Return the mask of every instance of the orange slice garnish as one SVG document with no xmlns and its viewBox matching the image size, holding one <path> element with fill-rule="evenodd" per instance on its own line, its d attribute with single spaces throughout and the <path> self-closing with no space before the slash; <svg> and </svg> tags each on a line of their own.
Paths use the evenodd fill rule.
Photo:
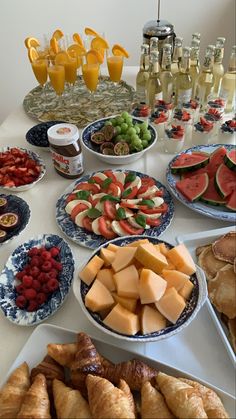
<svg viewBox="0 0 236 419">
<path fill-rule="evenodd" d="M 56 38 L 52 37 L 50 41 L 50 46 L 51 48 L 55 55 L 56 54 L 59 52 L 59 48 L 58 43 Z"/>
<path fill-rule="evenodd" d="M 78 33 L 74 33 L 73 36 L 73 38 L 74 42 L 78 44 L 79 45 L 83 46 L 83 42 L 80 35 Z"/>
<path fill-rule="evenodd" d="M 89 35 L 92 36 L 99 37 L 100 35 L 94 30 L 92 28 L 86 27 L 85 30 L 85 34 L 89 36 Z"/>
<path fill-rule="evenodd" d="M 68 55 L 73 56 L 73 54 L 71 55 L 71 53 L 75 53 L 77 54 L 77 56 L 85 55 L 86 53 L 86 51 L 84 47 L 78 44 L 74 44 L 70 45 L 67 49 Z"/>
<path fill-rule="evenodd" d="M 34 47 L 30 47 L 28 50 L 28 56 L 31 63 L 35 61 L 39 58 L 39 55 L 37 51 Z"/>
<path fill-rule="evenodd" d="M 122 45 L 116 44 L 112 47 L 112 51 L 113 55 L 120 56 L 124 56 L 125 58 L 129 58 L 129 54 L 126 50 L 126 49 L 121 46 Z"/>
<path fill-rule="evenodd" d="M 98 36 L 94 38 L 93 38 L 91 42 L 91 45 L 92 49 L 98 49 L 96 50 L 103 49 L 107 49 L 109 48 L 109 44 L 108 43 L 104 38 Z"/>
<path fill-rule="evenodd" d="M 94 49 L 90 49 L 86 54 L 86 58 L 87 64 L 102 64 L 103 62 L 103 57 L 101 53 L 99 51 Z"/>
<path fill-rule="evenodd" d="M 61 51 L 57 53 L 55 57 L 55 64 L 57 65 L 64 64 L 64 63 L 69 61 L 69 56 L 67 52 L 65 51 Z"/>
<path fill-rule="evenodd" d="M 40 43 L 37 38 L 31 37 L 27 37 L 24 42 L 26 47 L 29 48 L 33 47 L 36 48 L 40 46 Z"/>
<path fill-rule="evenodd" d="M 56 29 L 58 30 L 55 30 L 52 36 L 52 38 L 55 38 L 57 40 L 61 39 L 64 35 L 64 34 L 60 29 Z"/>
</svg>

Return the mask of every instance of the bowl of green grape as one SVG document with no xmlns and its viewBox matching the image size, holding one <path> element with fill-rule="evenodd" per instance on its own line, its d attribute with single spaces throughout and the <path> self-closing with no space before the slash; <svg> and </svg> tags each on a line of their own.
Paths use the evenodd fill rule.
<svg viewBox="0 0 236 419">
<path fill-rule="evenodd" d="M 121 114 L 99 119 L 91 123 L 84 128 L 81 134 L 81 139 L 83 147 L 90 153 L 97 157 L 100 160 L 109 164 L 118 165 L 132 163 L 140 158 L 153 147 L 157 139 L 156 129 L 147 122 L 135 117 L 124 111 Z"/>
</svg>

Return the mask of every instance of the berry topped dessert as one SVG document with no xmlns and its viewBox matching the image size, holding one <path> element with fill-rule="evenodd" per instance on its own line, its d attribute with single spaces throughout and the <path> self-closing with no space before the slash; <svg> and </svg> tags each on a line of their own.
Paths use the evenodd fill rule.
<svg viewBox="0 0 236 419">
<path fill-rule="evenodd" d="M 183 108 L 188 109 L 192 109 L 196 110 L 199 106 L 199 104 L 196 100 L 192 100 L 192 98 L 190 101 L 183 104 Z"/>
<path fill-rule="evenodd" d="M 210 100 L 208 103 L 208 107 L 210 108 L 219 109 L 224 109 L 225 105 L 225 101 L 221 98 L 218 98 L 214 100 Z"/>
<path fill-rule="evenodd" d="M 210 139 L 213 134 L 214 136 L 213 129 L 214 123 L 210 121 L 203 117 L 200 117 L 200 121 L 198 121 L 195 125 L 194 123 L 194 128 L 192 136 L 192 141 L 194 145 L 203 145 L 208 144 L 209 140 Z"/>
<path fill-rule="evenodd" d="M 155 110 L 157 111 L 153 112 L 150 118 L 150 122 L 154 125 L 157 131 L 158 136 L 158 140 L 159 140 L 163 139 L 165 134 L 165 130 L 167 127 L 168 117 L 168 113 L 165 111 L 161 111 Z"/>
<path fill-rule="evenodd" d="M 138 104 L 135 104 L 133 109 L 132 114 L 135 117 L 144 119 L 148 118 L 151 112 L 151 108 L 146 104 L 143 102 L 142 102 Z"/>
<path fill-rule="evenodd" d="M 165 133 L 166 133 L 165 141 L 164 146 L 165 151 L 169 153 L 176 153 L 180 152 L 184 144 L 184 136 L 185 132 L 184 128 L 180 125 L 173 125 L 171 127 L 173 128 L 169 129 L 166 129 Z"/>
<path fill-rule="evenodd" d="M 229 120 L 224 122 L 221 126 L 221 131 L 233 134 L 235 131 L 236 133 L 236 121 L 234 118 L 233 120 Z"/>
<path fill-rule="evenodd" d="M 236 119 L 231 119 L 233 120 L 228 120 L 223 123 L 218 131 L 218 142 L 221 143 L 229 142 L 233 144 L 235 144 L 236 138 Z"/>
<path fill-rule="evenodd" d="M 208 113 L 205 113 L 204 117 L 209 121 L 216 122 L 221 120 L 223 115 L 222 116 L 222 112 L 220 110 L 213 108 L 209 108 L 207 112 Z"/>
<path fill-rule="evenodd" d="M 187 122 L 191 120 L 191 116 L 190 113 L 184 110 L 179 109 L 175 109 L 173 117 L 173 119 L 177 119 L 179 121 L 183 122 Z"/>
<path fill-rule="evenodd" d="M 168 138 L 180 140 L 183 138 L 184 134 L 184 128 L 179 125 L 175 126 L 176 125 L 172 125 L 172 128 L 166 130 L 166 135 L 167 133 Z"/>
<path fill-rule="evenodd" d="M 162 110 L 164 111 L 168 111 L 172 109 L 173 105 L 173 103 L 171 102 L 168 103 L 163 100 L 157 100 L 155 103 L 155 108 L 160 111 Z"/>
<path fill-rule="evenodd" d="M 210 132 L 213 128 L 213 122 L 211 122 L 205 119 L 204 117 L 200 117 L 200 121 L 198 122 L 194 125 L 195 130 L 201 132 Z"/>
</svg>

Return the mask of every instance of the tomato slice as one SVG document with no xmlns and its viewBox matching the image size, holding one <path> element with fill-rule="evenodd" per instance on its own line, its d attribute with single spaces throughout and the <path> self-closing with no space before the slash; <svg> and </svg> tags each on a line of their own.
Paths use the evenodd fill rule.
<svg viewBox="0 0 236 419">
<path fill-rule="evenodd" d="M 91 179 L 95 181 L 95 182 L 101 186 L 104 180 L 103 180 L 100 178 L 96 176 L 92 176 Z"/>
<path fill-rule="evenodd" d="M 86 204 L 80 203 L 76 205 L 73 209 L 70 215 L 73 221 L 75 221 L 75 217 L 81 212 L 89 208 Z"/>
<path fill-rule="evenodd" d="M 114 238 L 117 237 L 116 233 L 112 230 L 111 223 L 111 221 L 108 217 L 104 216 L 100 216 L 98 220 L 98 226 L 99 230 L 104 237 L 109 240 Z"/>
<path fill-rule="evenodd" d="M 124 200 L 125 199 L 132 199 L 136 197 L 138 190 L 139 189 L 135 186 L 136 187 L 131 188 L 130 187 L 131 191 L 129 194 L 125 194 Z M 126 190 L 129 189 L 128 187 Z"/>
<path fill-rule="evenodd" d="M 112 220 L 116 219 L 116 203 L 108 200 L 104 201 L 104 212 L 107 217 Z"/>
<path fill-rule="evenodd" d="M 121 192 L 122 194 L 124 190 L 124 185 L 120 182 L 116 180 L 114 183 L 116 185 L 120 188 Z"/>
<path fill-rule="evenodd" d="M 98 203 L 100 199 L 98 197 L 97 199 L 93 199 L 93 197 L 91 196 L 89 196 L 88 201 L 93 205 L 91 206 L 95 207 L 97 203 Z"/>
<path fill-rule="evenodd" d="M 136 209 L 134 204 L 123 202 L 121 200 L 120 205 L 121 207 L 126 208 L 132 209 Z"/>
<path fill-rule="evenodd" d="M 91 232 L 93 232 L 92 227 L 92 225 L 93 219 L 92 219 L 87 216 L 85 216 L 82 221 L 83 227 L 87 230 Z"/>
<path fill-rule="evenodd" d="M 147 217 L 146 220 L 146 224 L 147 224 L 153 227 L 159 226 L 161 224 L 161 220 L 160 218 L 154 219 Z"/>
<path fill-rule="evenodd" d="M 82 182 L 76 186 L 75 190 L 85 190 L 90 191 L 95 194 L 99 193 L 100 192 L 100 188 L 99 186 L 94 184 L 90 184 L 86 182 Z"/>
<path fill-rule="evenodd" d="M 115 176 L 111 170 L 105 170 L 104 173 L 107 177 L 112 179 L 112 181 L 116 183 L 117 181 L 116 177 Z"/>
<path fill-rule="evenodd" d="M 106 189 L 107 194 L 114 195 L 112 196 L 119 197 L 120 195 L 120 190 L 117 184 L 111 183 L 108 188 L 109 189 Z"/>
<path fill-rule="evenodd" d="M 123 230 L 127 232 L 127 234 L 132 235 L 138 235 L 143 233 L 144 231 L 144 229 L 142 228 L 139 229 L 132 226 L 128 221 L 124 220 L 120 220 L 119 223 Z"/>
<path fill-rule="evenodd" d="M 66 203 L 68 203 L 72 201 L 77 199 L 76 194 L 75 193 L 71 193 L 71 195 L 70 193 L 66 199 Z"/>
<path fill-rule="evenodd" d="M 148 188 L 154 185 L 155 185 L 155 183 L 154 179 L 153 179 L 149 177 L 144 177 L 140 179 L 142 184 L 140 188 L 139 188 L 137 193 L 140 194 L 142 194 L 146 192 Z"/>
<path fill-rule="evenodd" d="M 142 209 L 140 205 L 140 208 L 144 213 L 149 214 L 165 213 L 167 211 L 168 207 L 169 206 L 165 203 L 164 203 L 158 207 L 154 208 L 150 208 L 144 209 L 144 205 Z"/>
</svg>

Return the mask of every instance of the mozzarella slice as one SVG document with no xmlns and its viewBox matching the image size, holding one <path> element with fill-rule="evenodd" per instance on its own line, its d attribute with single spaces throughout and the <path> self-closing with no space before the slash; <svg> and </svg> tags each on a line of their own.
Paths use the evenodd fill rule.
<svg viewBox="0 0 236 419">
<path fill-rule="evenodd" d="M 156 192 L 160 190 L 159 189 L 156 185 L 152 185 L 154 186 L 149 187 L 146 192 L 142 193 L 144 194 L 139 194 L 137 195 L 139 199 L 140 198 L 145 198 L 150 197 L 156 193 Z"/>
<path fill-rule="evenodd" d="M 143 227 L 136 222 L 134 218 L 135 217 L 130 217 L 132 218 L 129 218 L 128 222 L 134 227 L 138 229 L 143 228 Z M 151 228 L 150 227 L 147 223 L 144 228 L 147 229 Z"/>
<path fill-rule="evenodd" d="M 125 208 L 121 207 L 125 212 L 125 218 L 128 218 L 133 216 L 134 215 L 133 211 L 127 208 Z M 118 204 L 116 204 L 116 209 L 117 211 L 120 207 L 121 206 Z"/>
<path fill-rule="evenodd" d="M 113 172 L 113 173 L 116 178 L 118 182 L 122 183 L 122 185 L 124 185 L 126 176 L 124 172 Z"/>
<path fill-rule="evenodd" d="M 95 234 L 100 235 L 101 235 L 100 231 L 99 230 L 99 226 L 98 222 L 99 218 L 102 218 L 100 217 L 97 218 L 93 220 L 95 221 L 93 221 L 91 227 L 92 225 L 92 229 Z"/>
<path fill-rule="evenodd" d="M 124 190 L 128 190 L 126 189 L 137 187 L 138 189 L 140 188 L 142 184 L 141 180 L 139 176 L 136 176 L 135 180 L 130 183 L 130 185 Z"/>
<path fill-rule="evenodd" d="M 161 213 L 151 214 L 145 214 L 144 212 L 140 211 L 138 211 L 138 215 L 139 214 L 147 218 L 155 219 L 160 218 L 162 214 Z"/>
<path fill-rule="evenodd" d="M 87 215 L 88 210 L 84 210 L 75 217 L 75 224 L 80 227 L 84 227 L 83 226 L 82 222 L 83 220 Z"/>
<path fill-rule="evenodd" d="M 102 212 L 103 214 L 104 210 L 104 202 L 99 201 L 95 206 L 95 208 Z"/>
<path fill-rule="evenodd" d="M 108 194 L 103 193 L 100 193 L 92 195 L 92 198 L 93 200 L 100 199 L 104 196 Z"/>
<path fill-rule="evenodd" d="M 155 207 L 158 207 L 164 203 L 164 199 L 160 197 L 155 197 L 151 198 L 155 205 Z"/>
<path fill-rule="evenodd" d="M 111 225 L 112 229 L 117 235 L 122 237 L 123 236 L 127 236 L 127 232 L 124 231 L 126 230 L 123 230 L 119 223 L 120 222 L 113 220 L 115 221 L 112 221 Z"/>
<path fill-rule="evenodd" d="M 107 179 L 107 177 L 104 173 L 100 172 L 98 172 L 96 173 L 92 176 L 97 177 L 99 178 L 103 181 Z"/>
<path fill-rule="evenodd" d="M 143 200 L 141 199 L 123 199 L 120 201 L 128 204 L 134 205 L 134 207 L 132 208 L 137 209 L 139 208 L 138 204 Z"/>
<path fill-rule="evenodd" d="M 84 204 L 89 208 L 93 207 L 92 206 L 91 203 L 85 200 L 72 200 L 74 201 L 70 201 L 66 206 L 65 209 L 66 213 L 70 215 L 72 211 L 77 205 L 78 204 Z"/>
</svg>

